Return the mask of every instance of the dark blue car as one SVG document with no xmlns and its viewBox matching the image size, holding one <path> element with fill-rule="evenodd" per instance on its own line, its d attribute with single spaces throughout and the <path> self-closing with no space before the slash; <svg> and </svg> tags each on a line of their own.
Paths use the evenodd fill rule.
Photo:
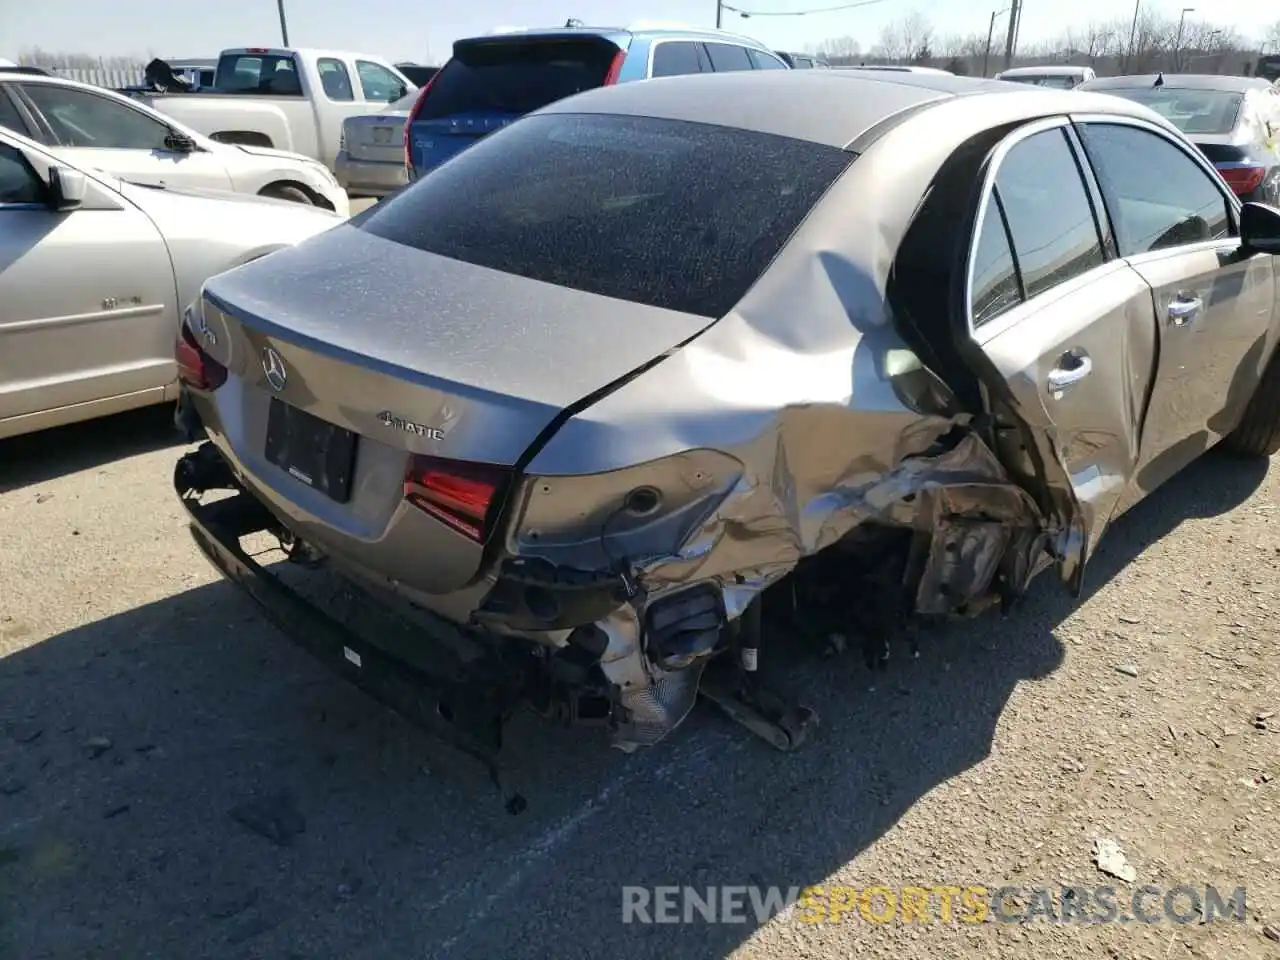
<svg viewBox="0 0 1280 960">
<path fill-rule="evenodd" d="M 520 117 L 557 100 L 596 87 L 650 78 L 696 73 L 791 68 L 766 46 L 748 38 L 712 30 L 566 27 L 482 36 L 456 41 L 450 59 L 423 89 L 405 125 L 405 158 L 411 180 L 444 162 L 482 137 Z"/>
</svg>

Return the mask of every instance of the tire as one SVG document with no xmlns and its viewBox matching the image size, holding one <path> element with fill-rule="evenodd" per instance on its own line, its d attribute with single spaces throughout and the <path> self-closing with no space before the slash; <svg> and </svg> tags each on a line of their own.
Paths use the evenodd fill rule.
<svg viewBox="0 0 1280 960">
<path fill-rule="evenodd" d="M 1232 453 L 1250 457 L 1269 457 L 1280 451 L 1280 349 L 1277 349 L 1268 363 L 1239 424 L 1223 441 L 1223 446 Z"/>
<path fill-rule="evenodd" d="M 269 186 L 260 191 L 260 195 L 314 206 L 313 199 L 303 190 L 294 186 L 281 184 Z"/>
</svg>

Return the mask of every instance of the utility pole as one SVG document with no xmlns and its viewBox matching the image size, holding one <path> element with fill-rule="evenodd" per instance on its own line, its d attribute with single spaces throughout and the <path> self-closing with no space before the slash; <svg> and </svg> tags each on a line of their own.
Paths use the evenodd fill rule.
<svg viewBox="0 0 1280 960">
<path fill-rule="evenodd" d="M 285 48 L 289 46 L 286 17 L 284 6 L 284 0 L 277 0 L 277 2 L 282 39 L 282 44 Z"/>
<path fill-rule="evenodd" d="M 716 5 L 716 14 L 715 25 L 716 29 L 720 29 L 722 24 L 723 0 L 717 0 Z"/>
<path fill-rule="evenodd" d="M 988 74 L 989 59 L 993 41 L 994 27 L 997 17 L 1009 10 L 1005 9 L 993 11 L 990 16 L 988 34 L 984 51 L 983 70 L 982 75 L 985 79 Z"/>
<path fill-rule="evenodd" d="M 1123 68 L 1123 73 L 1128 73 L 1131 66 L 1134 51 L 1134 47 L 1136 35 L 1136 28 L 1140 12 L 1141 0 L 1135 0 L 1134 11 L 1132 21 L 1127 53 L 1124 59 Z"/>
<path fill-rule="evenodd" d="M 1194 12 L 1195 8 L 1183 8 L 1180 15 L 1179 23 L 1174 51 L 1174 68 L 1175 72 L 1181 71 L 1182 49 L 1182 41 L 1185 23 L 1186 14 L 1189 12 Z"/>
<path fill-rule="evenodd" d="M 1022 0 L 1013 0 L 1010 10 L 1004 59 L 1004 69 L 1008 70 L 1011 66 L 1016 40 L 1016 33 L 1022 5 Z"/>
</svg>

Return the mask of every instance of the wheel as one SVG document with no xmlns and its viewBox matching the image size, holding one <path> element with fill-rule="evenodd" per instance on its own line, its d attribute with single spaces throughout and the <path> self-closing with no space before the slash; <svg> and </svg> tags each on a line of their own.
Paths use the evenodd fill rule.
<svg viewBox="0 0 1280 960">
<path fill-rule="evenodd" d="M 1280 350 L 1278 348 L 1267 365 L 1239 424 L 1223 441 L 1223 446 L 1230 451 L 1241 455 L 1255 457 L 1269 457 L 1280 450 Z"/>
<path fill-rule="evenodd" d="M 260 192 L 261 196 L 271 197 L 310 205 L 314 205 L 311 197 L 303 190 L 294 186 L 281 184 L 266 187 Z"/>
</svg>

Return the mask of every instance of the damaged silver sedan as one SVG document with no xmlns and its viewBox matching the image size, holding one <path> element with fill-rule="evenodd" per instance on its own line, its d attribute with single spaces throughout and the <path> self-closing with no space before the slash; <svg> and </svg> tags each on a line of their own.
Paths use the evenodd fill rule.
<svg viewBox="0 0 1280 960">
<path fill-rule="evenodd" d="M 1195 148 L 1154 112 L 1119 98 L 940 76 L 781 71 L 688 77 L 602 89 L 556 103 L 485 139 L 404 192 L 322 236 L 210 280 L 182 332 L 183 426 L 208 441 L 180 461 L 174 478 L 199 544 L 220 568 L 250 589 L 293 635 L 394 707 L 422 721 L 449 723 L 479 744 L 518 701 L 570 720 L 605 724 L 621 748 L 657 743 L 680 723 L 701 691 L 783 750 L 800 743 L 813 718 L 758 682 L 761 659 L 797 640 L 786 616 L 810 596 L 836 597 L 831 629 L 858 627 L 881 643 L 905 622 L 1009 606 L 1048 567 L 1078 593 L 1090 554 L 1116 516 L 1219 441 L 1258 457 L 1280 447 L 1277 274 L 1280 210 L 1239 202 Z M 291 559 L 330 567 L 370 596 L 411 606 L 422 625 L 422 656 L 400 657 L 322 617 L 250 559 L 239 538 L 263 530 L 279 535 Z"/>
</svg>

